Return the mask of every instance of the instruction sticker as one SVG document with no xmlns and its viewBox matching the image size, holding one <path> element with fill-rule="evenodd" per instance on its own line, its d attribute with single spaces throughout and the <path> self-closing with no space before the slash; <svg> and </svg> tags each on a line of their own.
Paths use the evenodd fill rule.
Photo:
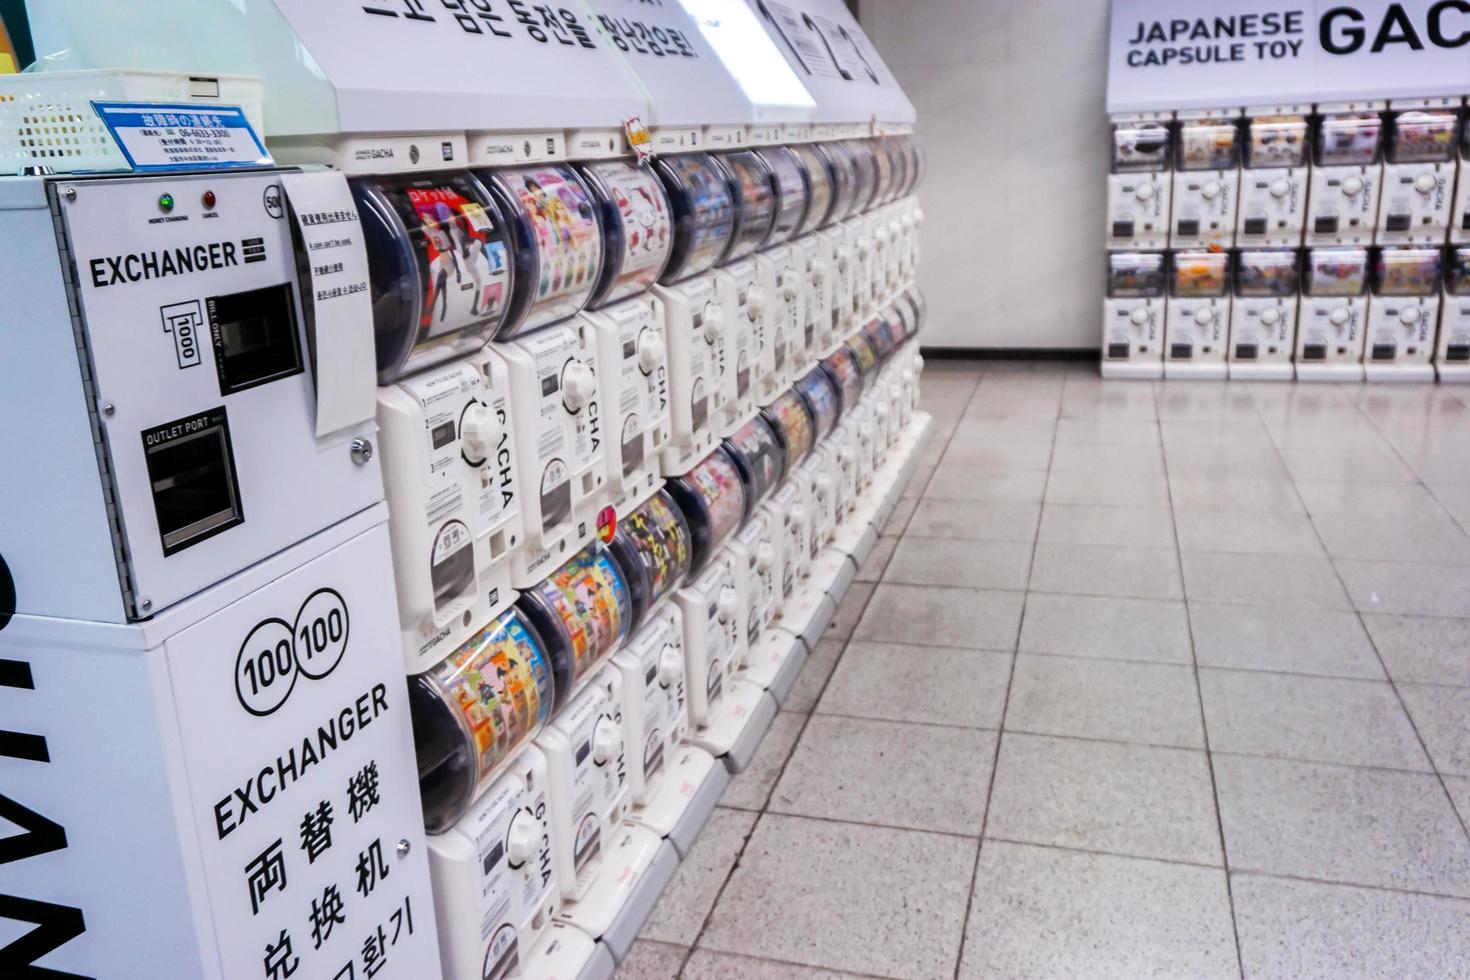
<svg viewBox="0 0 1470 980">
<path fill-rule="evenodd" d="M 234 106 L 205 106 L 189 103 L 179 104 L 93 101 L 92 105 L 132 169 L 141 172 L 234 168 L 272 165 L 273 161 L 242 109 Z"/>
</svg>

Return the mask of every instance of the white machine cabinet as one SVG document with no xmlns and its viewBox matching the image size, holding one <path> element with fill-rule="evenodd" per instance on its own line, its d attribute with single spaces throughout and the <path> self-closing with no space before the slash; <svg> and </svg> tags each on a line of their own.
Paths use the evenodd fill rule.
<svg viewBox="0 0 1470 980">
<path fill-rule="evenodd" d="M 1369 273 L 1369 254 L 1366 248 L 1307 249 L 1304 259 L 1303 286 L 1297 335 L 1296 370 L 1298 380 L 1359 381 L 1363 379 L 1363 359 L 1369 303 L 1367 292 Z"/>
<path fill-rule="evenodd" d="M 1443 244 L 1452 221 L 1457 167 L 1456 156 L 1461 97 L 1392 100 L 1389 104 L 1391 125 L 1386 145 L 1376 238 L 1378 245 Z"/>
<path fill-rule="evenodd" d="M 1374 269 L 1365 343 L 1365 377 L 1371 381 L 1402 381 L 1427 382 L 1435 380 L 1433 361 L 1440 315 L 1442 250 L 1437 247 L 1400 247 L 1380 249 Z"/>
<path fill-rule="evenodd" d="M 1240 180 L 1235 241 L 1240 248 L 1295 247 L 1301 244 L 1306 203 L 1309 156 L 1308 121 L 1309 105 L 1282 105 L 1247 108 L 1243 143 L 1243 168 Z"/>
<path fill-rule="evenodd" d="M 1382 139 L 1381 100 L 1353 103 L 1337 103 L 1318 106 L 1322 116 L 1317 125 L 1314 162 L 1311 171 L 1305 237 L 1305 245 L 1372 245 L 1377 222 L 1382 173 L 1381 155 Z"/>
<path fill-rule="evenodd" d="M 1448 251 L 1444 279 L 1444 292 L 1435 363 L 1439 380 L 1447 382 L 1470 382 L 1470 247 L 1456 246 Z"/>
<path fill-rule="evenodd" d="M 1180 112 L 1177 130 L 1178 146 L 1172 198 L 1171 246 L 1176 249 L 1215 247 L 1228 248 L 1233 244 L 1238 202 L 1240 152 L 1237 121 L 1239 109 Z"/>
<path fill-rule="evenodd" d="M 1237 254 L 1233 279 L 1234 293 L 1231 309 L 1228 364 L 1230 377 L 1251 380 L 1291 380 L 1294 376 L 1293 359 L 1298 315 L 1299 279 L 1298 251 L 1293 250 L 1243 250 Z"/>
<path fill-rule="evenodd" d="M 1167 254 L 1162 252 L 1120 252 L 1109 252 L 1106 293 L 1103 305 L 1103 352 L 1102 373 L 1104 377 L 1155 379 L 1163 377 L 1163 350 L 1167 277 Z"/>
<path fill-rule="evenodd" d="M 1162 249 L 1168 246 L 1173 182 L 1170 175 L 1172 113 L 1148 113 L 1114 117 L 1112 133 L 1112 170 L 1108 177 L 1107 230 L 1107 248 L 1123 251 Z"/>
<path fill-rule="evenodd" d="M 1230 319 L 1229 254 L 1221 251 L 1186 251 L 1173 254 L 1170 273 L 1170 293 L 1166 304 L 1165 351 L 1164 375 L 1168 377 L 1223 379 L 1226 375 L 1227 337 Z"/>
</svg>

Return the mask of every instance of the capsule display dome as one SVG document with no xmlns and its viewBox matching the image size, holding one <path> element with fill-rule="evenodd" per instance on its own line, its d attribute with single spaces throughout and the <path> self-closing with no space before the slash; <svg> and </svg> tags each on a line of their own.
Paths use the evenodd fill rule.
<svg viewBox="0 0 1470 980">
<path fill-rule="evenodd" d="M 848 353 L 858 370 L 862 390 L 866 392 L 877 379 L 878 357 L 877 349 L 865 330 L 855 334 L 847 340 L 843 347 Z"/>
<path fill-rule="evenodd" d="M 761 410 L 781 443 L 788 472 L 809 454 L 815 442 L 815 428 L 811 413 L 802 397 L 793 389 L 789 389 L 767 406 Z"/>
<path fill-rule="evenodd" d="M 1298 252 L 1292 250 L 1248 250 L 1238 253 L 1234 281 L 1236 295 L 1247 297 L 1283 297 L 1296 295 L 1299 282 Z"/>
<path fill-rule="evenodd" d="M 813 419 L 817 441 L 823 439 L 835 429 L 841 413 L 841 401 L 837 388 L 828 372 L 819 365 L 797 380 L 793 388 L 802 398 Z"/>
<path fill-rule="evenodd" d="M 773 246 L 786 242 L 796 235 L 803 225 L 808 208 L 807 181 L 802 163 L 791 148 L 785 146 L 764 147 L 757 152 L 767 167 L 776 204 L 775 218 L 766 245 Z"/>
<path fill-rule="evenodd" d="M 466 811 L 516 749 L 536 736 L 551 716 L 558 699 L 550 657 L 535 629 L 514 608 L 499 615 L 431 671 L 409 678 L 409 698 L 425 823 L 430 834 L 446 832 Z"/>
<path fill-rule="evenodd" d="M 667 195 L 660 180 L 648 169 L 620 159 L 582 164 L 580 170 L 599 207 L 603 240 L 603 261 L 600 274 L 587 304 L 591 310 L 611 304 L 644 291 L 654 284 L 667 266 L 673 248 L 673 218 Z"/>
<path fill-rule="evenodd" d="M 419 176 L 357 178 L 351 184 L 362 225 L 367 256 L 379 384 L 389 384 L 406 375 L 479 350 L 504 324 L 515 284 L 505 220 L 484 186 L 466 170 Z"/>
<path fill-rule="evenodd" d="M 739 471 L 745 490 L 745 507 L 743 520 L 748 520 L 755 511 L 774 491 L 784 477 L 786 462 L 784 447 L 769 422 L 758 413 L 724 441 L 724 446 Z"/>
<path fill-rule="evenodd" d="M 826 223 L 836 223 L 854 214 L 858 190 L 857 165 L 849 148 L 842 142 L 819 144 L 817 150 L 826 161 L 833 188 L 833 204 Z"/>
<path fill-rule="evenodd" d="M 691 533 L 691 576 L 699 574 L 717 549 L 725 543 L 741 525 L 747 511 L 744 484 L 735 462 L 723 447 L 717 447 L 713 452 L 683 476 L 668 481 L 667 488 L 683 514 Z"/>
<path fill-rule="evenodd" d="M 796 232 L 798 238 L 828 224 L 831 219 L 833 200 L 835 191 L 830 166 L 825 156 L 812 144 L 797 144 L 788 148 L 801 166 L 807 194 L 807 210 Z"/>
<path fill-rule="evenodd" d="M 559 710 L 580 682 L 597 663 L 614 652 L 629 632 L 633 616 L 631 597 L 621 569 L 605 545 L 595 540 L 535 587 L 523 592 L 517 605 L 543 640 L 556 686 L 555 710 Z"/>
<path fill-rule="evenodd" d="M 575 170 L 569 166 L 550 164 L 479 172 L 502 208 L 512 232 L 512 259 L 516 270 L 510 310 L 497 336 L 504 340 L 572 317 L 587 304 L 598 281 L 603 265 L 603 238 L 597 209 L 589 189 Z"/>
<path fill-rule="evenodd" d="M 850 214 L 855 215 L 865 213 L 875 204 L 879 188 L 880 178 L 879 164 L 871 142 L 866 140 L 844 141 L 844 147 L 853 161 L 854 185 L 854 198 Z"/>
<path fill-rule="evenodd" d="M 1303 293 L 1312 296 L 1358 296 L 1365 291 L 1368 281 L 1368 250 L 1363 248 L 1310 249 L 1303 272 Z"/>
<path fill-rule="evenodd" d="M 820 362 L 819 369 L 827 373 L 837 393 L 837 405 L 839 415 L 845 415 L 858 405 L 865 385 L 861 370 L 856 360 L 848 347 L 844 345 Z"/>
<path fill-rule="evenodd" d="M 732 240 L 734 228 L 734 204 L 726 175 L 708 153 L 693 153 L 659 157 L 654 164 L 668 196 L 674 219 L 674 240 L 669 262 L 659 280 L 663 283 L 673 283 L 707 271 L 721 258 Z"/>
<path fill-rule="evenodd" d="M 663 599 L 681 586 L 689 574 L 692 562 L 690 530 L 681 510 L 666 490 L 661 490 L 619 522 L 609 547 L 623 572 L 629 589 L 632 608 L 632 621 L 629 632 L 635 632 Z"/>
<path fill-rule="evenodd" d="M 769 170 L 761 157 L 753 151 L 745 150 L 721 154 L 715 159 L 727 172 L 735 213 L 734 231 L 731 246 L 718 264 L 726 264 L 748 257 L 765 244 L 772 230 L 776 216 L 776 200 Z"/>
</svg>

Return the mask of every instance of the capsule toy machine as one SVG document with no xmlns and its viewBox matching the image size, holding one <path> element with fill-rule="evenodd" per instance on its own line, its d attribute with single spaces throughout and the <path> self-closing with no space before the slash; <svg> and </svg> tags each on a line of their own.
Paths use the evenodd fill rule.
<svg viewBox="0 0 1470 980">
<path fill-rule="evenodd" d="M 861 405 L 862 383 L 861 373 L 845 344 L 821 362 L 820 368 L 827 374 L 838 395 L 839 423 L 823 443 L 834 480 L 834 501 L 835 517 L 840 526 L 847 524 L 863 481 L 860 466 L 859 426 L 867 420 Z"/>
<path fill-rule="evenodd" d="M 907 411 L 911 416 L 919 412 L 920 383 L 924 364 L 917 337 L 927 319 L 927 302 L 918 286 L 912 284 L 905 292 L 904 297 L 912 313 L 910 324 L 903 349 L 899 355 L 908 361 L 903 368 L 903 377 L 909 393 L 909 402 Z"/>
<path fill-rule="evenodd" d="M 902 233 L 900 210 L 894 203 L 903 179 L 904 158 L 893 139 L 877 137 L 867 143 L 878 165 L 878 187 L 873 200 L 874 213 L 872 223 L 877 255 L 875 266 L 875 288 L 880 304 L 888 302 L 901 285 L 900 270 L 901 259 L 900 244 Z"/>
<path fill-rule="evenodd" d="M 745 618 L 741 601 L 744 564 L 727 545 L 739 528 L 745 512 L 745 492 L 736 464 L 721 446 L 687 474 L 669 481 L 668 489 L 685 518 L 691 533 L 691 577 L 673 598 L 683 617 L 690 734 L 692 742 L 723 762 L 732 774 L 744 770 L 775 714 L 775 703 L 763 689 L 738 678 L 746 662 Z"/>
<path fill-rule="evenodd" d="M 841 396 L 827 372 L 820 366 L 799 379 L 793 389 L 802 399 L 813 421 L 815 444 L 812 452 L 797 468 L 796 472 L 808 486 L 811 518 L 809 537 L 811 578 L 830 594 L 834 602 L 839 602 L 856 576 L 857 564 L 844 552 L 832 547 L 840 520 L 838 504 L 838 479 L 829 443 L 837 430 L 841 415 Z"/>
<path fill-rule="evenodd" d="M 1174 183 L 1170 174 L 1172 113 L 1161 112 L 1113 117 L 1112 128 L 1112 167 L 1108 180 L 1107 249 L 1129 251 L 1164 249 L 1169 245 L 1172 194 Z"/>
<path fill-rule="evenodd" d="M 524 592 L 517 606 L 546 643 L 556 690 L 554 715 L 534 742 L 546 758 L 549 790 L 548 811 L 552 828 L 553 865 L 563 901 L 555 919 L 575 927 L 607 946 L 614 959 L 621 959 L 672 872 L 677 856 L 659 835 L 628 823 L 631 787 L 623 727 L 622 675 L 608 660 L 628 637 L 633 615 L 631 591 L 619 564 L 603 543 L 595 540 L 535 587 Z"/>
<path fill-rule="evenodd" d="M 1363 361 L 1369 300 L 1367 294 L 1369 274 L 1369 254 L 1366 248 L 1321 248 L 1306 250 L 1303 261 L 1303 285 L 1297 332 L 1296 377 L 1303 381 L 1359 381 L 1363 379 Z"/>
<path fill-rule="evenodd" d="M 1433 364 L 1440 316 L 1442 279 L 1441 273 L 1442 249 L 1438 247 L 1405 247 L 1382 248 L 1377 254 L 1371 285 L 1372 296 L 1368 308 L 1365 345 L 1365 378 L 1370 381 L 1432 382 L 1435 376 Z"/>
<path fill-rule="evenodd" d="M 902 151 L 905 164 L 903 171 L 903 182 L 898 191 L 899 199 L 896 205 L 901 215 L 902 240 L 900 247 L 900 276 L 906 282 L 913 280 L 919 257 L 919 231 L 924 219 L 924 213 L 915 192 L 924 172 L 924 155 L 916 139 L 910 135 L 895 137 L 897 147 Z"/>
<path fill-rule="evenodd" d="M 824 240 L 831 264 L 833 306 L 827 347 L 820 356 L 827 356 L 853 328 L 860 296 L 857 287 L 857 258 L 854 251 L 854 240 L 845 221 L 852 215 L 857 195 L 857 165 L 845 143 L 839 141 L 818 144 L 815 149 L 823 157 L 833 184 L 833 203 L 826 224 L 819 233 Z"/>
<path fill-rule="evenodd" d="M 1460 97 L 1391 100 L 1376 236 L 1379 245 L 1439 245 L 1445 242 L 1453 215 L 1457 167 L 1455 159 L 1460 126 Z"/>
<path fill-rule="evenodd" d="M 886 349 L 883 353 L 882 383 L 889 388 L 890 422 L 890 449 L 897 449 L 912 417 L 912 411 L 905 374 L 911 367 L 906 347 L 914 314 L 905 294 L 899 294 L 892 305 L 883 312 L 881 322 L 887 326 Z"/>
<path fill-rule="evenodd" d="M 1235 234 L 1236 245 L 1241 248 L 1293 248 L 1301 245 L 1308 190 L 1309 166 L 1309 105 L 1283 105 L 1279 106 L 1247 108 L 1242 142 L 1243 164 L 1239 189 L 1238 219 Z"/>
<path fill-rule="evenodd" d="M 1176 130 L 1177 146 L 1173 179 L 1170 247 L 1174 249 L 1231 248 L 1234 241 L 1239 198 L 1240 172 L 1239 109 L 1180 112 Z"/>
<path fill-rule="evenodd" d="M 1311 169 L 1304 241 L 1307 246 L 1372 244 L 1378 217 L 1382 170 L 1381 159 L 1383 102 L 1371 102 L 1325 104 L 1318 107 L 1321 114 L 1317 122 L 1313 165 Z"/>
<path fill-rule="evenodd" d="M 832 311 L 836 301 L 836 277 L 830 239 L 818 231 L 828 223 L 833 207 L 835 191 L 830 169 L 816 144 L 796 144 L 788 147 L 801 164 L 808 200 L 806 212 L 796 232 L 793 249 L 798 258 L 798 268 L 805 267 L 803 315 L 804 368 L 793 368 L 793 379 L 810 369 L 820 357 L 830 352 L 835 333 L 832 326 Z"/>
<path fill-rule="evenodd" d="M 774 625 L 783 599 L 785 524 L 766 508 L 785 475 L 785 452 L 780 438 L 762 413 L 727 440 L 724 446 L 740 472 L 746 493 L 747 511 L 746 521 L 728 546 L 745 567 L 739 581 L 747 655 L 739 676 L 766 690 L 779 705 L 805 658 L 806 649 L 795 634 Z"/>
<path fill-rule="evenodd" d="M 1243 250 L 1236 254 L 1236 266 L 1233 279 L 1234 295 L 1231 308 L 1228 365 L 1230 377 L 1248 380 L 1291 380 L 1294 376 L 1293 360 L 1297 327 L 1300 283 L 1299 252 L 1295 250 Z"/>
<path fill-rule="evenodd" d="M 1163 252 L 1113 252 L 1108 255 L 1107 287 L 1103 307 L 1104 332 L 1102 376 L 1112 378 L 1158 379 L 1164 375 L 1163 355 L 1167 285 L 1167 255 Z"/>
<path fill-rule="evenodd" d="M 1438 379 L 1443 382 L 1470 382 L 1470 246 L 1453 246 L 1447 250 L 1444 276 L 1441 319 L 1438 335 L 1435 363 Z"/>
<path fill-rule="evenodd" d="M 442 974 L 449 980 L 478 980 L 484 976 L 528 978 L 552 975 L 579 975 L 583 969 L 609 962 L 611 958 L 584 934 L 577 943 L 557 942 L 550 929 L 562 900 L 553 860 L 547 761 L 531 743 L 551 718 L 555 694 L 550 654 L 521 612 L 511 608 L 499 615 L 434 668 L 410 680 L 410 703 L 439 929 Z"/>
<path fill-rule="evenodd" d="M 512 274 L 504 222 L 485 188 L 467 171 L 354 179 L 352 192 L 363 223 L 378 359 L 378 419 L 405 658 L 411 674 L 433 666 L 515 601 L 510 556 L 524 544 L 508 367 L 497 355 L 475 356 L 503 321 L 509 304 Z"/>
<path fill-rule="evenodd" d="M 806 180 L 801 162 L 788 146 L 770 146 L 756 151 L 767 168 L 776 204 L 775 215 L 766 247 L 755 255 L 760 288 L 771 300 L 774 338 L 772 368 L 758 379 L 758 404 L 765 406 L 786 389 L 797 371 L 805 368 L 807 359 L 806 316 L 808 261 L 792 241 L 803 223 L 808 207 Z"/>
<path fill-rule="evenodd" d="M 707 153 L 660 156 L 653 163 L 668 195 L 674 219 L 673 247 L 669 262 L 651 293 L 664 304 L 669 370 L 670 438 L 660 461 L 665 476 L 685 473 L 719 444 L 718 420 L 729 414 L 727 385 L 733 388 L 733 366 L 727 362 L 727 333 L 734 328 L 720 299 L 713 267 L 730 245 L 734 228 L 734 203 L 722 171 Z"/>
<path fill-rule="evenodd" d="M 1229 254 L 1222 251 L 1184 251 L 1173 253 L 1170 272 L 1170 292 L 1166 303 L 1164 377 L 1223 379 L 1227 375 L 1226 360 L 1230 319 Z"/>
<path fill-rule="evenodd" d="M 275 961 L 316 976 L 363 968 L 365 937 L 383 979 L 432 976 L 439 958 L 392 575 L 393 563 L 375 431 L 374 346 L 361 222 L 344 177 L 267 167 L 252 158 L 249 171 L 1 178 L 0 283 L 14 322 L 0 366 L 0 400 L 7 419 L 42 418 L 45 424 L 0 426 L 7 467 L 1 486 L 0 709 L 8 735 L 0 766 L 7 805 L 5 967 L 8 975 L 256 978 Z M 354 917 L 313 934 L 310 906 L 344 898 Z M 352 890 L 364 854 L 375 885 L 367 895 Z M 323 241 L 311 271 L 292 240 Z M 329 847 L 320 835 L 322 811 L 336 814 Z M 305 847 L 302 814 L 314 817 Z"/>
<path fill-rule="evenodd" d="M 1451 244 L 1470 244 L 1470 179 L 1464 176 L 1470 155 L 1470 125 L 1462 125 L 1460 139 L 1458 143 L 1457 160 L 1458 174 L 1453 208 L 1448 235 Z"/>
<path fill-rule="evenodd" d="M 512 579 L 519 588 L 529 588 L 592 539 L 606 495 L 608 450 L 597 376 L 597 344 L 591 324 L 576 316 L 594 291 L 602 259 L 602 238 L 597 209 L 583 180 L 569 164 L 546 164 L 476 173 L 496 201 L 511 231 L 512 289 L 507 317 L 484 356 L 499 356 L 509 368 L 517 472 L 526 489 L 521 502 L 526 544 L 512 554 Z"/>
<path fill-rule="evenodd" d="M 877 304 L 879 297 L 879 224 L 874 222 L 870 213 L 878 190 L 880 175 L 876 156 L 868 140 L 849 140 L 844 143 L 853 160 L 855 177 L 855 199 L 848 224 L 848 234 L 855 263 L 854 292 L 854 322 L 861 322 Z"/>
<path fill-rule="evenodd" d="M 776 215 L 776 202 L 768 168 L 757 153 L 747 150 L 720 154 L 714 159 L 726 172 L 736 215 L 730 248 L 718 264 L 716 275 L 717 288 L 730 328 L 726 333 L 726 363 L 734 367 L 726 376 L 726 411 L 716 421 L 721 436 L 730 434 L 754 414 L 759 400 L 776 393 L 777 305 L 781 300 L 765 288 L 758 273 L 756 253 L 771 233 Z"/>
<path fill-rule="evenodd" d="M 887 453 L 887 400 L 878 396 L 880 363 L 877 347 L 866 328 L 850 336 L 844 345 L 851 359 L 857 366 L 861 380 L 861 396 L 857 407 L 863 411 L 860 427 L 857 476 L 860 493 L 872 483 L 874 475 Z"/>
<path fill-rule="evenodd" d="M 651 170 L 621 159 L 587 163 L 579 168 L 599 207 L 604 238 L 604 265 L 583 317 L 591 324 L 597 342 L 599 391 L 608 433 L 616 435 L 617 443 L 605 451 L 608 495 L 618 516 L 625 516 L 661 487 L 661 456 L 670 439 L 670 387 L 663 301 L 649 291 L 666 266 L 673 246 L 673 216 L 661 182 Z"/>
<path fill-rule="evenodd" d="M 804 644 L 801 655 L 812 650 L 835 611 L 835 605 L 827 594 L 824 583 L 816 583 L 810 577 L 813 510 L 811 478 L 803 464 L 811 458 L 815 444 L 815 425 L 801 395 L 791 388 L 762 412 L 781 442 L 786 462 L 784 480 L 764 505 L 767 520 L 780 531 L 781 562 L 780 599 L 775 625 L 800 638 Z M 751 656 L 746 670 L 781 703 L 789 691 L 786 674 L 800 669 Z"/>
<path fill-rule="evenodd" d="M 686 854 L 716 805 L 729 779 L 728 770 L 707 752 L 690 743 L 682 612 L 670 598 L 689 576 L 691 538 L 682 514 L 666 491 L 662 489 L 621 521 L 609 546 L 630 585 L 635 625 L 631 636 L 611 661 L 621 674 L 624 695 L 623 716 L 624 743 L 630 747 L 631 820 L 670 841 L 681 856 Z"/>
</svg>

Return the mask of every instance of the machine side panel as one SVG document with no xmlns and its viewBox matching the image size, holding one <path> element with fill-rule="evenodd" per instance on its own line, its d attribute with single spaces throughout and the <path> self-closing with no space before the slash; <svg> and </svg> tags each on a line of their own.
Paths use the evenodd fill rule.
<svg viewBox="0 0 1470 980">
<path fill-rule="evenodd" d="M 84 384 L 52 213 L 46 205 L 42 180 L 0 179 L 0 334 L 5 350 L 0 359 L 0 456 L 4 477 L 0 481 L 0 564 L 14 581 L 15 609 L 0 608 L 0 622 L 7 612 L 121 623 L 126 620 L 108 507 L 101 481 L 90 394 Z"/>
</svg>

